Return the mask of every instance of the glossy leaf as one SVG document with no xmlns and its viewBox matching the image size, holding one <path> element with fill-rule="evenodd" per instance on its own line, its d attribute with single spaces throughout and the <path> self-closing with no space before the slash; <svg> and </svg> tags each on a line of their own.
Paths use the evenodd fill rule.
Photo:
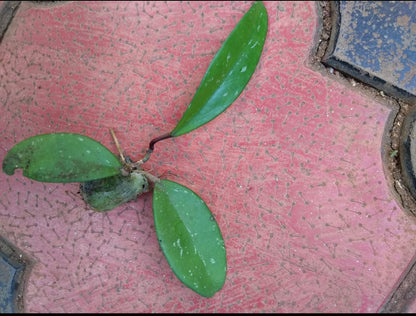
<svg viewBox="0 0 416 316">
<path fill-rule="evenodd" d="M 227 266 L 225 246 L 220 230 L 211 212 L 203 200 L 191 190 L 175 182 L 163 179 L 155 183 L 153 198 L 153 210 L 156 231 L 160 245 L 169 264 L 177 277 L 187 286 L 204 297 L 211 297 L 224 286 Z"/>
<path fill-rule="evenodd" d="M 268 22 L 267 11 L 261 1 L 254 3 L 247 13 L 245 14 L 225 41 L 213 59 L 206 72 L 194 96 L 180 121 L 170 134 L 173 136 L 178 136 L 189 132 L 212 120 L 230 106 L 241 93 L 244 89 L 254 72 L 260 58 L 266 37 L 268 26 Z"/>
<path fill-rule="evenodd" d="M 22 168 L 24 176 L 42 182 L 54 182 L 58 183 L 75 182 L 83 182 L 112 176 L 120 173 L 121 164 L 116 156 L 100 143 L 86 136 L 72 133 L 54 133 L 34 136 L 24 140 L 10 149 L 3 161 L 3 170 L 6 174 L 10 175 L 14 174 L 15 169 Z"/>
</svg>

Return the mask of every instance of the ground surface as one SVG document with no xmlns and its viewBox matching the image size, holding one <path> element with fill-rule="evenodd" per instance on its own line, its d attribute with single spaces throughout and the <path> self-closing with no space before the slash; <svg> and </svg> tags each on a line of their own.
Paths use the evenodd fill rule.
<svg viewBox="0 0 416 316">
<path fill-rule="evenodd" d="M 265 2 L 269 17 L 269 30 L 263 54 L 257 70 L 242 95 L 225 113 L 193 133 L 158 143 L 152 157 L 144 166 L 146 170 L 188 186 L 202 197 L 215 215 L 225 239 L 228 261 L 228 273 L 224 288 L 211 299 L 202 298 L 181 284 L 171 271 L 159 247 L 154 230 L 150 194 L 105 214 L 90 211 L 79 197 L 77 184 L 46 184 L 28 180 L 18 172 L 12 177 L 0 173 L 0 226 L 2 235 L 32 259 L 33 265 L 24 295 L 24 310 L 32 312 L 376 312 L 387 298 L 413 257 L 416 238 L 415 219 L 404 212 L 395 199 L 384 171 L 382 156 L 383 135 L 397 109 L 388 99 L 353 85 L 311 62 L 319 32 L 318 6 L 313 2 Z M 150 139 L 171 130 L 182 115 L 216 51 L 251 3 L 209 2 L 174 3 L 170 2 L 69 2 L 54 4 L 23 2 L 0 44 L 0 98 L 2 102 L 0 160 L 13 145 L 29 136 L 53 132 L 78 132 L 94 138 L 116 152 L 108 128 L 113 127 L 124 150 L 135 160 L 142 157 Z"/>
</svg>

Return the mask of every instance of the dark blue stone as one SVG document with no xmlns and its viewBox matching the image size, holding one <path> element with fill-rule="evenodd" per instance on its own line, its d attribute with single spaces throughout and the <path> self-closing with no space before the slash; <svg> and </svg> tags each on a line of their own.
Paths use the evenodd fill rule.
<svg viewBox="0 0 416 316">
<path fill-rule="evenodd" d="M 410 1 L 395 1 L 391 2 L 385 1 L 376 2 L 370 1 L 339 1 L 331 2 L 332 8 L 331 13 L 333 20 L 330 40 L 326 54 L 323 59 L 324 63 L 393 96 L 411 100 L 415 100 L 416 92 L 416 2 Z"/>
<path fill-rule="evenodd" d="M 23 312 L 23 297 L 24 285 L 26 277 L 25 274 L 28 260 L 19 250 L 15 249 L 12 245 L 2 238 L 0 236 L 0 313 L 18 313 Z"/>
<path fill-rule="evenodd" d="M 14 300 L 13 298 L 15 294 L 16 287 L 16 283 L 14 281 L 15 278 L 20 269 L 15 267 L 8 262 L 6 258 L 0 257 L 0 312 L 5 313 L 9 313 L 16 312 L 14 304 Z"/>
</svg>

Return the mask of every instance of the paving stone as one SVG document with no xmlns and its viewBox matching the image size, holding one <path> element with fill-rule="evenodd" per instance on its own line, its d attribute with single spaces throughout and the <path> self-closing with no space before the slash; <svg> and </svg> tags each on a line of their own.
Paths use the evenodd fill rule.
<svg viewBox="0 0 416 316">
<path fill-rule="evenodd" d="M 394 96 L 415 101 L 416 91 L 416 14 L 416 3 L 412 1 L 340 1 L 333 3 L 333 31 L 329 48 L 324 60 L 327 65 L 339 70 Z"/>
<path fill-rule="evenodd" d="M 36 261 L 25 291 L 26 312 L 176 312 L 376 312 L 413 258 L 416 235 L 416 223 L 403 212 L 389 190 L 380 153 L 384 130 L 392 111 L 382 99 L 354 90 L 308 64 L 318 25 L 316 2 L 265 2 L 269 17 L 269 32 L 259 67 L 241 97 L 223 114 L 194 133 L 158 143 L 152 158 L 143 166 L 146 170 L 188 186 L 202 197 L 213 212 L 224 235 L 228 261 L 227 279 L 224 288 L 211 299 L 202 298 L 187 288 L 174 276 L 161 251 L 154 230 L 151 193 L 107 213 L 92 212 L 80 198 L 77 184 L 47 184 L 29 180 L 18 171 L 13 177 L 0 173 L 0 229 L 7 238 Z M 108 128 L 113 127 L 124 150 L 135 160 L 142 157 L 150 139 L 172 129 L 187 106 L 214 54 L 252 2 L 71 2 L 47 6 L 32 2 L 22 2 L 0 45 L 0 108 L 0 161 L 13 145 L 27 137 L 42 133 L 73 132 L 93 137 L 116 153 Z"/>
<path fill-rule="evenodd" d="M 403 178 L 412 195 L 416 198 L 416 132 L 416 109 L 412 108 L 406 116 L 403 122 L 402 131 L 402 135 L 399 150 L 400 163 L 401 163 Z"/>
<path fill-rule="evenodd" d="M 14 312 L 13 291 L 12 292 L 13 286 L 13 279 L 16 273 L 16 269 L 11 265 L 7 261 L 2 255 L 0 258 L 0 312 L 5 313 Z"/>
<path fill-rule="evenodd" d="M 30 266 L 30 262 L 25 255 L 4 239 L 0 237 L 0 313 L 8 313 L 23 312 L 23 299 L 24 287 L 27 275 L 27 266 Z"/>
<path fill-rule="evenodd" d="M 2 38 L 14 16 L 20 4 L 20 1 L 0 1 L 0 43 Z"/>
</svg>

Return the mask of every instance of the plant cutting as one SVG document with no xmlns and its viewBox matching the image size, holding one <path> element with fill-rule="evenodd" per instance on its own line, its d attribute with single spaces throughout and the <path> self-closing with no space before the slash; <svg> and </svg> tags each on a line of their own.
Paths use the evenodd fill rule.
<svg viewBox="0 0 416 316">
<path fill-rule="evenodd" d="M 156 233 L 161 248 L 171 268 L 180 281 L 197 293 L 205 297 L 211 297 L 222 288 L 225 282 L 227 268 L 226 251 L 221 231 L 206 203 L 192 190 L 171 180 L 158 178 L 143 169 L 142 165 L 149 160 L 156 142 L 188 133 L 211 121 L 225 110 L 234 102 L 244 89 L 255 71 L 263 49 L 268 27 L 267 12 L 262 2 L 255 2 L 234 28 L 212 60 L 193 98 L 176 126 L 172 131 L 151 140 L 145 155 L 141 160 L 134 162 L 124 156 L 113 130 L 109 129 L 119 152 L 119 158 L 100 143 L 84 135 L 73 133 L 56 133 L 37 135 L 23 140 L 10 149 L 3 160 L 3 172 L 12 176 L 17 168 L 23 169 L 23 176 L 37 181 L 59 183 L 80 182 L 80 195 L 92 209 L 99 212 L 109 211 L 136 198 L 145 192 L 153 190 L 153 211 Z"/>
</svg>

